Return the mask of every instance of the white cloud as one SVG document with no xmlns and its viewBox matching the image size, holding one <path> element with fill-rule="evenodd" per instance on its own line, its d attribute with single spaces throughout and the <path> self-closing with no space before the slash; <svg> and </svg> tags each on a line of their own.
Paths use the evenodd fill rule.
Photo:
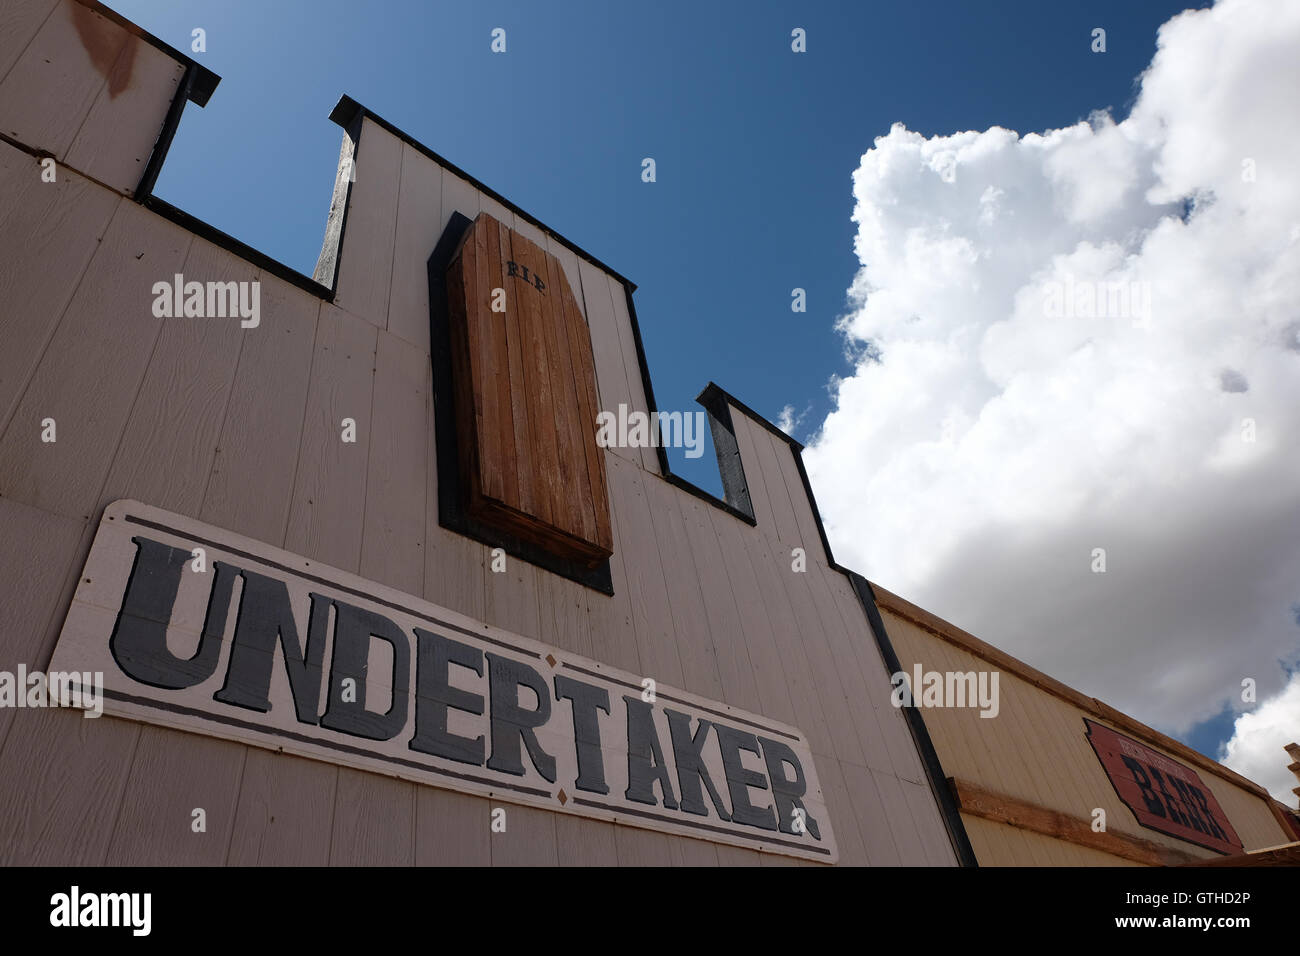
<svg viewBox="0 0 1300 956">
<path fill-rule="evenodd" d="M 1023 135 L 1001 128 L 926 138 L 897 124 L 864 155 L 853 179 L 859 268 L 850 290 L 851 311 L 839 324 L 857 367 L 832 385 L 835 403 L 804 456 L 836 554 L 844 563 L 1065 681 L 1175 735 L 1239 702 L 1241 678 L 1258 681 L 1261 711 L 1289 707 L 1298 727 L 1300 716 L 1280 662 L 1300 659 L 1300 631 L 1290 607 L 1300 599 L 1300 229 L 1300 132 L 1293 97 L 1300 84 L 1300 4 L 1287 0 L 1226 0 L 1210 10 L 1184 13 L 1165 24 L 1134 109 L 1122 123 L 1100 114 L 1070 127 Z M 1091 573 L 1092 549 L 1106 548 L 1107 573 Z"/>
<path fill-rule="evenodd" d="M 792 404 L 785 405 L 781 410 L 777 418 L 776 424 L 781 431 L 793 437 L 794 430 L 800 426 L 811 409 L 811 403 L 809 403 L 802 412 L 796 412 Z"/>
<path fill-rule="evenodd" d="M 1283 749 L 1287 744 L 1300 742 L 1300 671 L 1297 671 L 1280 694 L 1261 704 L 1255 711 L 1239 716 L 1236 721 L 1233 736 L 1226 744 L 1221 758 L 1226 765 L 1268 789 L 1276 799 L 1291 807 L 1297 806 L 1297 799 L 1292 790 L 1300 784 L 1295 775 L 1285 768 L 1293 761 Z"/>
</svg>

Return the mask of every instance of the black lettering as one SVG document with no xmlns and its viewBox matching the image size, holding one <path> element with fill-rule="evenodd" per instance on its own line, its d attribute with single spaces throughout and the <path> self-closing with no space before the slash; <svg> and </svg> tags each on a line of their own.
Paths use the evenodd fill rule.
<svg viewBox="0 0 1300 956">
<path fill-rule="evenodd" d="M 556 701 L 566 699 L 571 700 L 578 770 L 578 776 L 575 782 L 576 789 L 609 795 L 610 789 L 605 779 L 599 722 L 596 710 L 602 710 L 607 716 L 611 713 L 608 691 L 599 687 L 586 684 L 569 677 L 557 674 L 554 679 Z"/>
<path fill-rule="evenodd" d="M 449 665 L 453 663 L 473 670 L 479 677 L 483 676 L 483 653 L 480 649 L 415 627 L 417 645 L 416 662 L 416 698 L 415 733 L 408 745 L 409 749 L 477 766 L 483 766 L 486 741 L 482 735 L 472 739 L 453 734 L 448 731 L 448 708 L 480 716 L 484 713 L 484 697 L 452 686 L 449 681 Z"/>
<path fill-rule="evenodd" d="M 1209 830 L 1195 804 L 1195 800 L 1189 792 L 1187 783 L 1180 779 L 1171 775 L 1169 781 L 1177 792 L 1180 798 L 1181 805 L 1188 818 L 1190 825 L 1200 832 L 1209 834 Z"/>
<path fill-rule="evenodd" d="M 551 712 L 550 691 L 540 674 L 532 668 L 520 662 L 488 653 L 489 690 L 491 702 L 490 726 L 492 750 L 487 762 L 487 768 L 521 776 L 525 773 L 520 744 L 526 747 L 533 765 L 548 782 L 556 782 L 556 760 L 542 749 L 536 735 L 536 728 L 546 724 Z M 528 687 L 536 694 L 538 703 L 536 710 L 526 710 L 518 704 L 518 686 Z"/>
<path fill-rule="evenodd" d="M 668 809 L 678 809 L 653 718 L 652 705 L 636 697 L 624 696 L 627 711 L 628 751 L 628 785 L 625 795 L 626 799 L 648 805 L 657 805 L 653 789 L 654 782 L 659 782 L 663 797 L 663 806 Z"/>
<path fill-rule="evenodd" d="M 1150 780 L 1142 766 L 1138 761 L 1126 755 L 1121 755 L 1121 759 L 1132 775 L 1140 790 L 1142 798 L 1149 812 L 1164 819 L 1167 815 L 1163 804 L 1157 793 L 1152 789 Z"/>
<path fill-rule="evenodd" d="M 792 834 L 799 833 L 794 827 L 795 807 L 804 811 L 804 826 L 807 833 L 820 840 L 819 826 L 813 817 L 806 811 L 800 798 L 805 794 L 807 785 L 801 764 L 792 749 L 784 743 L 763 737 L 759 738 L 776 805 L 776 812 L 781 832 Z M 794 769 L 794 779 L 787 777 L 784 768 L 787 764 Z"/>
<path fill-rule="evenodd" d="M 217 566 L 199 645 L 191 659 L 178 659 L 167 648 L 166 636 L 184 567 L 193 557 L 190 551 L 137 536 L 131 539 L 138 548 L 109 644 L 110 652 L 123 672 L 140 683 L 167 689 L 182 689 L 201 683 L 215 673 L 233 586 L 233 575 Z"/>
<path fill-rule="evenodd" d="M 706 788 L 719 818 L 724 821 L 730 821 L 731 817 L 709 775 L 702 756 L 702 751 L 712 725 L 710 721 L 700 718 L 695 735 L 690 733 L 690 717 L 686 714 L 665 708 L 669 725 L 681 797 L 681 811 L 707 817 L 708 813 L 701 789 L 701 783 Z"/>
<path fill-rule="evenodd" d="M 387 740 L 397 735 L 405 726 L 408 712 L 410 647 L 406 634 L 390 619 L 370 611 L 334 600 L 335 622 L 328 704 L 319 724 L 323 727 L 358 737 L 376 740 Z M 391 705 L 386 713 L 379 714 L 366 710 L 366 701 L 370 642 L 372 635 L 388 643 L 393 647 L 393 663 Z M 355 700 L 343 700 L 343 681 L 349 679 L 355 683 Z"/>
<path fill-rule="evenodd" d="M 1178 801 L 1166 788 L 1163 776 L 1155 766 L 1150 766 L 1151 775 L 1155 778 L 1156 785 L 1168 811 L 1169 817 L 1172 821 L 1181 825 L 1191 827 L 1188 819 L 1182 812 Z"/>
<path fill-rule="evenodd" d="M 214 694 L 214 700 L 264 713 L 271 709 L 269 693 L 276 642 L 280 643 L 298 722 L 317 724 L 322 680 L 322 663 L 328 628 L 329 599 L 311 593 L 307 641 L 305 651 L 300 645 L 287 587 L 283 581 L 216 562 L 214 566 L 219 574 L 227 571 L 244 579 L 224 686 Z"/>
<path fill-rule="evenodd" d="M 1188 789 L 1203 811 L 1208 825 L 1213 836 L 1226 842 L 1230 842 L 1226 833 L 1220 826 L 1214 813 L 1209 807 L 1204 793 L 1198 788 L 1188 783 Z"/>
<path fill-rule="evenodd" d="M 732 818 L 734 822 L 773 831 L 779 829 L 773 807 L 757 808 L 750 802 L 748 787 L 766 789 L 767 780 L 762 773 L 746 769 L 741 762 L 740 751 L 745 750 L 761 758 L 758 742 L 754 735 L 720 724 L 716 726 L 732 807 Z"/>
<path fill-rule="evenodd" d="M 508 276 L 512 277 L 517 276 L 517 263 L 513 261 L 507 260 Z"/>
</svg>

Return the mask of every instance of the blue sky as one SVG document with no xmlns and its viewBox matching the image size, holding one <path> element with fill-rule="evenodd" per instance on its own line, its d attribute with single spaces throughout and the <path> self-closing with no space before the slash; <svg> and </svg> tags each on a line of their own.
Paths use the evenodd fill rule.
<svg viewBox="0 0 1300 956">
<path fill-rule="evenodd" d="M 113 0 L 114 9 L 186 52 L 195 26 L 206 30 L 207 51 L 193 55 L 223 78 L 206 109 L 188 108 L 156 190 L 163 198 L 309 275 L 319 251 L 341 133 L 326 117 L 341 93 L 349 95 L 475 176 L 638 284 L 636 303 L 658 403 L 664 409 L 694 409 L 693 398 L 711 378 L 773 421 L 787 403 L 804 416 L 794 433 L 802 440 L 831 407 L 825 382 L 850 370 L 834 327 L 854 272 L 851 176 L 863 152 L 897 120 L 926 136 L 1001 125 L 1023 133 L 1068 125 L 1101 107 L 1126 114 L 1137 76 L 1152 58 L 1157 25 L 1188 4 L 1176 2 L 804 3 L 425 2 L 382 0 L 373 3 Z M 673 468 L 715 494 L 721 488 L 711 451 L 691 462 L 677 450 Z M 489 35 L 495 26 L 507 30 L 507 53 L 492 54 Z M 1107 54 L 1090 52 L 1091 30 L 1107 29 Z M 656 159 L 657 183 L 641 182 L 641 159 Z M 807 313 L 789 309 L 794 287 L 807 290 Z M 791 29 L 806 30 L 807 53 L 791 52 Z"/>
<path fill-rule="evenodd" d="M 712 379 L 773 421 L 788 404 L 802 417 L 793 434 L 804 441 L 833 408 L 827 381 L 855 370 L 834 327 L 855 274 L 852 175 L 865 151 L 897 121 L 926 137 L 1001 126 L 1024 133 L 1068 126 L 1103 108 L 1122 120 L 1134 102 L 1137 78 L 1152 60 L 1158 26 L 1180 10 L 1208 4 L 1157 0 L 847 3 L 422 2 L 387 0 L 373 3 L 111 0 L 115 10 L 187 52 L 193 27 L 206 29 L 207 51 L 193 55 L 223 78 L 207 109 L 188 108 L 156 191 L 170 202 L 305 273 L 312 272 L 325 223 L 341 134 L 326 116 L 344 92 L 458 165 L 637 283 L 636 303 L 658 403 L 664 409 L 694 409 L 693 396 Z M 1179 735 L 1212 756 L 1232 732 L 1232 710 L 1228 708 Z M 672 452 L 675 470 L 715 493 L 721 489 L 711 451 L 695 462 Z M 490 52 L 491 30 L 507 30 L 507 53 Z M 1105 56 L 1090 51 L 1094 27 L 1108 31 Z M 791 289 L 806 289 L 808 312 L 791 312 Z M 641 182 L 642 158 L 656 159 L 657 183 Z M 790 51 L 793 28 L 806 30 L 807 53 Z"/>
</svg>

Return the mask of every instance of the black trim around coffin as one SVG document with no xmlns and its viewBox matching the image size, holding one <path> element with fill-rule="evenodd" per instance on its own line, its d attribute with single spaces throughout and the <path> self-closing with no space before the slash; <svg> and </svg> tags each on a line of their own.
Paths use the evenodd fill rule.
<svg viewBox="0 0 1300 956">
<path fill-rule="evenodd" d="M 451 217 L 428 261 L 431 349 L 433 380 L 439 521 L 441 526 L 492 547 L 502 548 L 506 553 L 608 595 L 614 594 L 609 560 L 604 560 L 594 568 L 558 557 L 537 546 L 476 519 L 467 512 L 459 471 L 461 437 L 458 433 L 451 355 L 451 334 L 445 272 L 461 240 L 473 223 L 465 216 L 456 211 Z"/>
</svg>

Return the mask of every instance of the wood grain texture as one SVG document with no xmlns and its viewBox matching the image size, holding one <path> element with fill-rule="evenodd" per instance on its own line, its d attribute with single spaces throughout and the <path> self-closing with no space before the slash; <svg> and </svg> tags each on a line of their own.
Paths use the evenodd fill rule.
<svg viewBox="0 0 1300 956">
<path fill-rule="evenodd" d="M 412 594 L 422 593 L 424 581 L 424 542 L 427 493 L 428 442 L 433 440 L 427 417 L 432 372 L 426 355 L 417 348 L 387 332 L 378 334 L 364 513 L 365 517 L 360 574 Z"/>
<path fill-rule="evenodd" d="M 111 81 L 102 86 L 67 153 L 66 164 L 128 196 L 134 194 L 165 122 L 167 114 L 184 74 L 185 67 L 166 53 L 131 35 L 125 43 L 131 50 L 131 74 L 129 84 L 123 89 L 116 89 Z"/>
<path fill-rule="evenodd" d="M 1072 816 L 998 793 L 969 782 L 953 779 L 950 784 L 962 813 L 1042 835 L 1146 865 L 1177 865 L 1197 860 L 1199 856 L 1147 840 L 1118 833 L 1093 831 L 1090 819 Z"/>
<path fill-rule="evenodd" d="M 338 782 L 333 817 L 333 833 L 329 855 L 329 866 L 409 866 L 415 863 L 415 784 L 376 774 L 341 767 L 338 771 Z"/>
<path fill-rule="evenodd" d="M 831 755 L 833 751 L 828 725 L 822 708 L 820 691 L 801 645 L 804 622 L 796 617 L 786 594 L 786 587 L 783 577 L 791 573 L 791 564 L 781 552 L 773 555 L 770 549 L 772 542 L 763 535 L 750 534 L 747 550 L 753 572 L 757 578 L 765 616 L 771 624 L 782 673 L 785 678 L 795 717 L 793 723 L 805 733 L 815 753 Z"/>
<path fill-rule="evenodd" d="M 654 520 L 641 483 L 641 475 L 637 467 L 614 458 L 610 472 L 610 483 L 614 505 L 621 517 L 620 536 L 637 544 L 621 551 L 623 566 L 643 675 L 661 683 L 679 687 L 684 684 L 667 588 L 662 570 L 662 558 L 655 542 Z"/>
<path fill-rule="evenodd" d="M 329 863 L 338 768 L 327 764 L 250 747 L 247 752 L 226 864 L 236 866 L 323 866 Z"/>
<path fill-rule="evenodd" d="M 109 866 L 163 866 L 220 865 L 226 861 L 247 747 L 236 743 L 186 734 L 168 728 L 150 726 L 142 727 L 105 862 Z M 194 809 L 205 810 L 205 832 L 194 832 Z"/>
<path fill-rule="evenodd" d="M 9 662 L 1 666 L 11 670 L 21 661 L 33 671 L 44 666 L 44 638 L 54 618 L 61 618 L 64 609 L 58 588 L 51 585 L 65 579 L 77 555 L 77 548 L 88 523 L 82 520 L 46 513 L 6 498 L 0 498 L 0 525 L 9 541 L 22 542 L 22 547 L 0 549 L 0 617 L 0 661 Z M 1 746 L 19 710 L 0 707 L 0 742 Z"/>
<path fill-rule="evenodd" d="M 0 10 L 0 85 L 19 57 L 50 15 L 59 5 L 59 0 L 10 0 Z"/>
<path fill-rule="evenodd" d="M 713 638 L 710 632 L 697 568 L 676 494 L 668 484 L 652 479 L 644 480 L 644 489 L 649 498 L 649 507 L 669 601 L 673 632 L 676 636 L 676 647 L 686 689 L 712 699 L 721 699 L 724 694 Z"/>
<path fill-rule="evenodd" d="M 202 505 L 205 481 L 212 468 L 218 436 L 234 382 L 244 331 L 237 318 L 197 318 L 180 316 L 165 319 L 100 498 L 100 506 L 121 498 L 134 498 L 185 514 L 197 514 Z M 182 269 L 188 281 L 239 281 L 248 275 L 248 264 L 202 239 L 194 240 Z"/>
<path fill-rule="evenodd" d="M 770 621 L 764 612 L 763 601 L 746 552 L 746 532 L 752 530 L 729 514 L 710 508 L 709 517 L 718 541 L 727 575 L 727 592 L 737 608 L 739 629 L 736 637 L 746 645 L 759 698 L 763 705 L 759 712 L 787 723 L 794 722 L 794 710 L 786 677 L 782 669 Z"/>
<path fill-rule="evenodd" d="M 589 327 L 598 394 L 598 412 L 610 412 L 617 415 L 621 404 L 631 410 L 643 407 L 634 403 L 624 363 L 608 276 L 584 258 L 578 261 L 583 309 Z M 639 449 L 622 447 L 616 444 L 608 449 L 623 458 L 639 464 L 643 463 Z"/>
<path fill-rule="evenodd" d="M 618 857 L 615 834 L 616 826 L 609 822 L 589 820 L 565 815 L 556 815 L 557 857 L 559 866 L 618 866 Z"/>
<path fill-rule="evenodd" d="M 111 219 L 120 199 L 68 170 L 62 170 L 55 183 L 41 182 L 41 168 L 36 159 L 0 142 L 0 235 L 21 237 L 21 242 L 8 244 L 0 263 L 0 299 L 6 306 L 0 313 L 0 393 L 0 430 L 8 423 Z M 59 269 L 50 268 L 50 263 L 60 263 Z"/>
<path fill-rule="evenodd" d="M 416 798 L 416 836 L 415 865 L 452 866 L 485 866 L 491 863 L 490 802 L 482 797 L 426 787 L 418 787 Z"/>
<path fill-rule="evenodd" d="M 320 300 L 277 280 L 262 284 L 259 326 L 240 330 L 242 343 L 234 385 L 226 411 L 213 468 L 208 479 L 200 519 L 272 544 L 284 540 L 295 476 Z"/>
<path fill-rule="evenodd" d="M 152 284 L 179 272 L 192 238 L 187 232 L 136 205 L 120 203 L 0 441 L 0 494 L 55 513 L 86 518 L 91 517 L 149 361 L 163 320 L 152 315 Z M 41 421 L 48 417 L 56 420 L 57 442 L 41 442 Z"/>
<path fill-rule="evenodd" d="M 556 866 L 559 861 L 556 831 L 556 814 L 535 808 L 503 803 L 493 800 L 491 804 L 493 810 L 501 806 L 506 810 L 505 832 L 490 832 L 492 866 Z"/>
<path fill-rule="evenodd" d="M 589 342 L 577 320 L 578 310 L 561 264 L 538 243 L 483 211 L 448 266 L 448 297 L 461 460 L 458 464 L 470 515 L 560 556 L 592 565 L 608 555 L 612 546 L 607 500 L 597 454 Z"/>
<path fill-rule="evenodd" d="M 664 834 L 637 828 L 615 825 L 615 835 L 619 867 L 663 867 L 672 866 L 674 862 L 669 837 Z"/>
<path fill-rule="evenodd" d="M 393 135 L 367 118 L 363 120 L 355 161 L 355 180 L 352 184 L 338 265 L 338 277 L 335 304 L 381 328 L 388 324 L 389 295 L 393 273 L 399 185 L 403 160 L 403 144 Z"/>
<path fill-rule="evenodd" d="M 72 0 L 64 0 L 46 19 L 0 83 L 0 130 L 10 138 L 63 159 L 101 89 L 109 85 L 120 91 L 130 85 L 135 56 L 141 42 L 118 25 Z"/>
<path fill-rule="evenodd" d="M 626 288 L 619 279 L 604 273 L 609 290 L 619 348 L 624 368 L 631 408 L 647 412 L 649 406 L 641 373 L 641 366 L 636 349 L 628 306 Z M 660 474 L 658 455 L 656 448 L 646 446 L 631 449 L 639 459 L 642 467 L 651 474 Z"/>
<path fill-rule="evenodd" d="M 905 863 L 894 834 L 893 820 L 883 801 L 877 784 L 870 769 L 840 760 L 840 765 L 851 811 L 855 814 L 858 828 L 870 866 L 897 866 Z"/>
<path fill-rule="evenodd" d="M 699 577 L 709 629 L 714 644 L 720 679 L 725 692 L 722 699 L 731 704 L 756 712 L 762 712 L 753 667 L 726 571 L 724 555 L 710 517 L 711 507 L 698 500 L 682 497 L 681 502 L 686 531 Z"/>
<path fill-rule="evenodd" d="M 391 288 L 388 305 L 387 330 L 427 353 L 430 349 L 430 319 L 428 293 L 427 263 L 445 226 L 443 195 L 443 171 L 440 167 L 406 142 L 402 147 L 401 180 L 399 188 Z"/>
<path fill-rule="evenodd" d="M 286 549 L 354 573 L 359 569 L 362 545 L 375 378 L 377 333 L 373 325 L 325 302 L 321 307 L 311 366 L 311 373 L 285 543 Z M 352 419 L 356 426 L 354 442 L 344 442 L 344 419 Z"/>
<path fill-rule="evenodd" d="M 7 811 L 0 815 L 0 865 L 102 866 L 108 852 L 141 727 L 137 723 L 106 717 L 86 719 L 79 712 L 63 709 L 21 710 L 15 732 L 8 734 L 0 760 L 0 803 Z"/>
</svg>

